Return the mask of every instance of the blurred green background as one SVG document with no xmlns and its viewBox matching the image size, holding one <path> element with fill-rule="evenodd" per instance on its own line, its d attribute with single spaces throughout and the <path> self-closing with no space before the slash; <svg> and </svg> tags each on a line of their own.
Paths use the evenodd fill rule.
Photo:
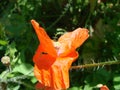
<svg viewBox="0 0 120 90">
<path fill-rule="evenodd" d="M 62 34 L 67 31 L 72 31 L 77 28 L 80 27 L 88 28 L 90 36 L 88 40 L 78 49 L 80 55 L 78 59 L 72 64 L 75 65 L 93 64 L 96 63 L 114 61 L 120 61 L 120 0 L 0 0 L 0 59 L 5 55 L 9 56 L 11 60 L 10 62 L 12 71 L 10 72 L 7 70 L 5 65 L 0 62 L 0 90 L 34 90 L 35 85 L 37 81 L 34 76 L 33 71 L 34 64 L 32 58 L 39 44 L 38 39 L 36 35 L 30 22 L 31 19 L 35 19 L 41 26 L 45 28 L 48 34 L 52 39 L 56 39 Z M 70 70 L 70 88 L 67 90 L 100 90 L 95 86 L 99 84 L 107 85 L 110 90 L 120 90 L 120 64 L 115 64 L 117 65 L 112 65 L 100 67 L 95 67 L 78 69 Z"/>
</svg>

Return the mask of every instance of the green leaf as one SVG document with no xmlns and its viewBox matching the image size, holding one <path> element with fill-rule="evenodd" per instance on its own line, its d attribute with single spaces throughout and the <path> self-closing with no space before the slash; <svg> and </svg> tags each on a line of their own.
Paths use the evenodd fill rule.
<svg viewBox="0 0 120 90">
<path fill-rule="evenodd" d="M 87 76 L 84 82 L 87 84 L 94 86 L 97 86 L 95 85 L 101 83 L 102 84 L 106 84 L 110 78 L 110 73 L 108 72 L 104 69 L 99 69 L 98 71 L 94 72 L 93 73 L 93 74 Z"/>
<path fill-rule="evenodd" d="M 9 45 L 8 45 L 5 55 L 8 55 L 9 53 L 10 57 L 14 58 L 15 56 L 15 54 L 17 51 L 15 42 L 13 42 Z"/>
<path fill-rule="evenodd" d="M 119 75 L 115 75 L 113 79 L 113 82 L 115 90 L 119 90 L 120 88 L 120 75 L 118 74 Z"/>
<path fill-rule="evenodd" d="M 93 90 L 93 88 L 89 85 L 85 85 L 84 89 L 82 90 Z"/>
<path fill-rule="evenodd" d="M 11 16 L 7 17 L 8 19 L 5 19 L 6 17 L 2 18 L 1 21 L 4 25 L 5 27 L 5 32 L 11 37 L 12 36 L 13 37 L 17 37 L 21 35 L 24 35 L 22 34 L 26 32 L 27 24 L 26 26 L 26 21 L 24 20 L 24 16 L 16 14 L 11 14 Z"/>
<path fill-rule="evenodd" d="M 3 45 L 7 45 L 8 43 L 8 41 L 2 40 L 0 40 L 0 44 Z"/>
<path fill-rule="evenodd" d="M 9 72 L 7 71 L 9 70 L 7 70 L 3 71 L 0 75 L 0 79 L 4 80 L 5 79 L 6 79 Z"/>
<path fill-rule="evenodd" d="M 11 87 L 13 86 L 9 87 L 8 86 L 8 90 L 19 90 L 20 89 L 20 85 L 18 84 L 17 86 Z"/>
<path fill-rule="evenodd" d="M 19 5 L 24 5 L 22 6 L 26 5 L 27 1 L 28 0 L 17 0 L 17 1 Z"/>
<path fill-rule="evenodd" d="M 13 69 L 13 72 L 18 72 L 23 74 L 24 75 L 34 76 L 33 75 L 33 73 L 31 73 L 33 69 L 33 66 L 29 64 L 23 63 L 19 65 L 15 65 L 17 66 Z M 30 73 L 30 74 L 29 75 L 29 73 Z"/>
<path fill-rule="evenodd" d="M 37 81 L 38 80 L 34 77 L 32 77 L 31 80 L 32 83 L 36 83 Z"/>
<path fill-rule="evenodd" d="M 89 0 L 90 4 L 90 8 L 91 14 L 93 12 L 95 7 L 97 3 L 97 0 Z"/>
<path fill-rule="evenodd" d="M 80 90 L 79 87 L 71 87 L 73 88 L 69 88 L 68 90 Z"/>
</svg>

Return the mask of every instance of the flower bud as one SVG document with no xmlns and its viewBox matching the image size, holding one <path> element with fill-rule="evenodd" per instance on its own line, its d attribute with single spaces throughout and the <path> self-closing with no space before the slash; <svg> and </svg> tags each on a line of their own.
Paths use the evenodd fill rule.
<svg viewBox="0 0 120 90">
<path fill-rule="evenodd" d="M 1 59 L 1 61 L 4 65 L 9 66 L 10 64 L 10 57 L 8 56 L 3 56 Z"/>
</svg>

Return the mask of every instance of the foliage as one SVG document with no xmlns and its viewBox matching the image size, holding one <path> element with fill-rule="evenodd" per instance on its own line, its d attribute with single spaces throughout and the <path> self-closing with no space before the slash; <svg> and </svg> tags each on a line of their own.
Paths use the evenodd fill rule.
<svg viewBox="0 0 120 90">
<path fill-rule="evenodd" d="M 35 87 L 36 80 L 33 74 L 33 63 L 32 58 L 37 47 L 39 42 L 30 23 L 30 20 L 33 19 L 37 20 L 46 30 L 51 38 L 56 39 L 62 34 L 67 31 L 71 31 L 78 27 L 84 27 L 89 29 L 90 37 L 78 50 L 80 54 L 80 56 L 76 62 L 72 65 L 78 65 L 96 63 L 114 60 L 120 60 L 120 17 L 120 0 L 2 0 L 0 3 L 0 59 L 5 55 L 10 57 L 11 61 L 10 61 L 11 71 L 5 68 L 10 68 L 5 66 L 0 62 L 0 88 L 4 86 L 9 90 L 27 90 L 29 87 L 29 90 L 34 90 L 34 85 Z M 108 86 L 112 90 L 118 90 L 120 87 L 120 65 L 111 65 L 109 66 L 89 68 L 85 68 L 74 70 L 70 70 L 70 74 L 71 86 L 69 90 L 97 90 L 96 85 L 100 84 L 104 84 Z"/>
</svg>

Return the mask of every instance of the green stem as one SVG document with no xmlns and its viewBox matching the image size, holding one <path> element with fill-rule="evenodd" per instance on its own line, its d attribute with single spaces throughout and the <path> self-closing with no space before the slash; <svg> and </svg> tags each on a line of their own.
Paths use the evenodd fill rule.
<svg viewBox="0 0 120 90">
<path fill-rule="evenodd" d="M 91 13 L 92 12 L 90 12 L 87 19 L 85 23 L 85 28 L 89 27 L 88 26 L 88 22 L 90 21 Z"/>
<path fill-rule="evenodd" d="M 102 62 L 98 63 L 88 64 L 76 66 L 72 66 L 71 69 L 77 69 L 86 68 L 99 66 L 110 65 L 116 64 L 120 64 L 120 61 L 109 61 L 105 62 Z"/>
<path fill-rule="evenodd" d="M 7 82 L 13 82 L 14 83 L 21 84 L 30 89 L 34 90 L 34 86 L 32 86 L 24 82 L 17 80 L 10 81 L 10 80 Z"/>
</svg>

